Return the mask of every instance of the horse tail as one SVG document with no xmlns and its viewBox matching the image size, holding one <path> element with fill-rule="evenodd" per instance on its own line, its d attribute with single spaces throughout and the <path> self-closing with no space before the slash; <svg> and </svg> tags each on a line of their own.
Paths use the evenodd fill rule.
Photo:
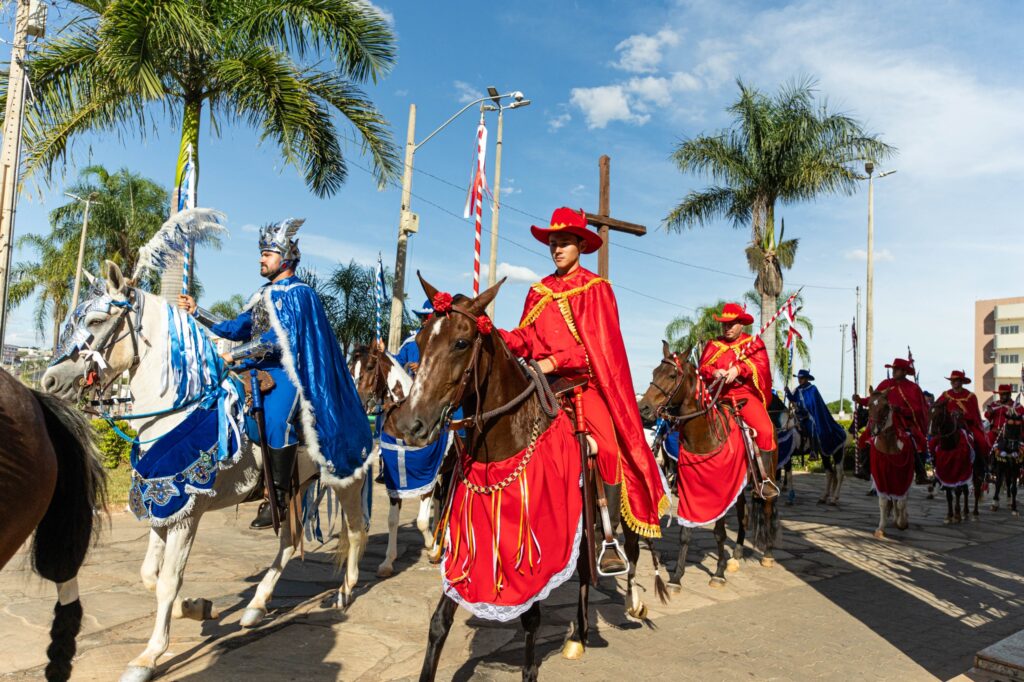
<svg viewBox="0 0 1024 682">
<path fill-rule="evenodd" d="M 749 511 L 748 518 L 750 530 L 753 537 L 753 543 L 756 549 L 763 552 L 766 548 L 773 547 L 776 543 L 779 527 L 778 505 L 774 504 L 776 500 L 768 502 L 756 495 L 752 495 L 752 507 Z M 765 504 L 771 504 L 771 510 L 769 518 L 765 518 Z"/>
<path fill-rule="evenodd" d="M 668 604 L 671 598 L 665 582 L 661 575 L 659 556 L 655 548 L 652 538 L 644 538 L 650 552 L 655 573 L 655 591 L 656 595 L 662 604 Z"/>
<path fill-rule="evenodd" d="M 46 428 L 58 460 L 58 473 L 54 493 L 49 506 L 35 533 L 32 549 L 33 566 L 39 575 L 54 582 L 61 583 L 69 581 L 76 576 L 83 562 L 94 532 L 94 512 L 98 504 L 102 509 L 106 500 L 106 477 L 95 446 L 89 421 L 70 404 L 47 394 L 33 392 L 44 415 Z"/>
<path fill-rule="evenodd" d="M 39 575 L 58 584 L 60 598 L 55 605 L 45 678 L 52 681 L 69 679 L 76 648 L 75 639 L 81 627 L 82 609 L 74 580 L 84 560 L 95 530 L 94 515 L 96 507 L 104 508 L 106 500 L 106 476 L 95 447 L 89 421 L 71 405 L 50 395 L 33 392 L 44 415 L 46 429 L 56 455 L 58 466 L 56 485 L 49 506 L 36 530 L 31 548 L 32 564 Z"/>
</svg>

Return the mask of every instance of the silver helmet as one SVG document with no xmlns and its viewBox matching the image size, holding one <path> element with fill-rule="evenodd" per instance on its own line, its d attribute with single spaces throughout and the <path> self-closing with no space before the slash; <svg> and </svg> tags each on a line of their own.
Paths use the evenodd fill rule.
<svg viewBox="0 0 1024 682">
<path fill-rule="evenodd" d="M 301 255 L 295 235 L 304 222 L 305 218 L 289 218 L 276 224 L 272 223 L 264 226 L 260 229 L 259 247 L 260 251 L 271 251 L 281 254 L 282 260 L 295 264 L 300 260 Z"/>
</svg>

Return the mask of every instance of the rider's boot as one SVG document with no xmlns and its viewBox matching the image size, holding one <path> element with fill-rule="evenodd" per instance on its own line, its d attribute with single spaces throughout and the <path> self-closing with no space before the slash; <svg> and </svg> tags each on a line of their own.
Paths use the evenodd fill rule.
<svg viewBox="0 0 1024 682">
<path fill-rule="evenodd" d="M 765 472 L 770 472 L 774 471 L 773 456 L 776 450 L 759 450 L 759 456 Z M 761 486 L 762 497 L 766 500 L 775 499 L 779 494 L 779 490 L 776 485 L 769 485 Z"/>
<path fill-rule="evenodd" d="M 925 485 L 929 483 L 925 468 L 925 453 L 919 452 L 915 454 L 914 464 L 915 468 L 915 484 L 920 485 Z"/>
<path fill-rule="evenodd" d="M 292 445 L 281 448 L 270 448 L 268 460 L 264 465 L 269 465 L 274 488 L 273 500 L 277 505 L 282 519 L 285 515 L 287 510 L 288 498 L 298 445 Z M 272 526 L 271 512 L 268 501 L 263 503 L 256 517 L 249 527 L 256 529 Z"/>
<path fill-rule="evenodd" d="M 250 528 L 258 530 L 272 527 L 273 525 L 272 513 L 269 502 L 264 498 L 260 505 L 256 516 L 250 524 Z"/>
</svg>

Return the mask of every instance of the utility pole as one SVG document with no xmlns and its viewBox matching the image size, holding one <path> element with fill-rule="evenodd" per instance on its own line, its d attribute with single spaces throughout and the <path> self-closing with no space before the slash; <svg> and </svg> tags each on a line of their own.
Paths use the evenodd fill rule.
<svg viewBox="0 0 1024 682">
<path fill-rule="evenodd" d="M 498 104 L 498 116 L 495 161 L 495 171 L 493 187 L 493 200 L 492 204 L 488 280 L 488 288 L 493 287 L 496 282 L 497 257 L 498 247 L 498 235 L 500 204 L 500 189 L 502 154 L 503 116 L 504 108 Z M 495 299 L 492 300 L 487 309 L 487 315 L 493 319 L 495 310 Z"/>
<path fill-rule="evenodd" d="M 859 348 L 854 351 L 854 373 L 855 381 L 854 392 L 862 396 L 866 395 L 866 390 L 864 386 L 859 385 L 859 380 L 862 375 L 860 371 L 861 367 L 860 360 Z M 856 307 L 855 318 L 856 328 L 859 334 L 863 332 L 863 322 L 861 314 L 861 291 L 860 286 L 856 286 Z"/>
<path fill-rule="evenodd" d="M 388 348 L 391 353 L 397 353 L 402 341 L 401 336 L 404 299 L 405 276 L 408 235 L 418 230 L 418 217 L 409 210 L 414 156 L 416 147 L 414 139 L 415 134 L 416 104 L 410 104 L 408 128 L 402 182 L 401 204 L 393 287 L 390 326 L 389 331 Z"/>
<path fill-rule="evenodd" d="M 84 252 L 86 241 L 90 207 L 94 194 L 91 194 L 84 199 L 85 204 L 83 222 L 81 233 L 73 290 L 72 300 L 69 311 L 74 311 L 77 307 L 79 299 L 80 287 L 83 266 Z M 84 200 L 80 197 L 66 192 L 66 194 L 79 202 Z"/>
<path fill-rule="evenodd" d="M 873 385 L 873 256 L 874 231 L 873 210 L 873 176 L 874 164 L 869 162 L 865 164 L 865 169 L 868 175 L 868 210 L 866 268 L 866 316 L 865 339 L 865 381 L 868 386 Z"/>
<path fill-rule="evenodd" d="M 30 30 L 30 21 L 33 17 L 33 8 L 30 0 L 16 0 L 17 4 L 13 42 L 11 52 L 2 148 L 0 152 L 0 348 L 4 341 L 8 319 L 7 302 L 13 246 L 15 214 L 17 204 L 26 78 L 24 68 L 27 41 Z M 33 25 L 33 35 L 42 35 L 43 27 L 36 21 Z M 45 9 L 41 20 L 45 23 Z"/>
<path fill-rule="evenodd" d="M 845 358 L 845 337 L 847 324 L 841 322 L 840 327 L 841 334 L 840 335 L 841 342 L 840 347 L 840 382 L 839 405 L 839 417 L 845 417 L 844 400 Z"/>
</svg>

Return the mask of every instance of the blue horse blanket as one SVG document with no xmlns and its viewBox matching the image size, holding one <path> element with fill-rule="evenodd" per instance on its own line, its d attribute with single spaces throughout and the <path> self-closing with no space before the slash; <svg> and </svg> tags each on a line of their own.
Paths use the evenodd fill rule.
<svg viewBox="0 0 1024 682">
<path fill-rule="evenodd" d="M 380 450 L 383 467 L 383 477 L 389 496 L 394 499 L 400 499 L 417 497 L 432 491 L 444 457 L 453 435 L 446 429 L 437 440 L 421 448 L 413 448 L 405 445 L 403 441 L 386 433 L 380 435 Z"/>
</svg>

